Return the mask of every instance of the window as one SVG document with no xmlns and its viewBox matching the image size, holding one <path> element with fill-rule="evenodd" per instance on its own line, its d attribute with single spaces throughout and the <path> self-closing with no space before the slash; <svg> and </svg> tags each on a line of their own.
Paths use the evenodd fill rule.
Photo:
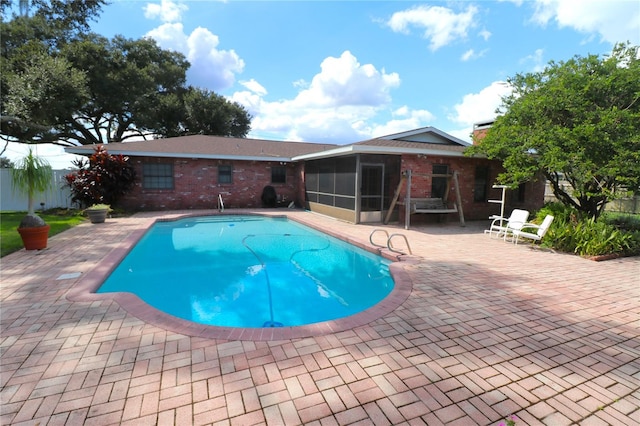
<svg viewBox="0 0 640 426">
<path fill-rule="evenodd" d="M 286 167 L 280 166 L 273 166 L 271 169 L 271 183 L 286 183 Z"/>
<path fill-rule="evenodd" d="M 143 166 L 143 189 L 173 189 L 174 187 L 173 165 L 169 163 L 145 163 Z"/>
<path fill-rule="evenodd" d="M 487 201 L 488 184 L 489 168 L 488 166 L 477 166 L 475 170 L 474 191 L 474 202 L 483 202 Z"/>
<path fill-rule="evenodd" d="M 444 198 L 446 193 L 448 189 L 448 180 L 449 166 L 444 164 L 434 164 L 432 171 L 433 174 L 432 179 L 432 186 L 431 197 L 436 198 Z"/>
<path fill-rule="evenodd" d="M 221 184 L 228 184 L 233 182 L 232 175 L 232 166 L 230 165 L 219 165 L 218 168 L 218 183 Z"/>
</svg>

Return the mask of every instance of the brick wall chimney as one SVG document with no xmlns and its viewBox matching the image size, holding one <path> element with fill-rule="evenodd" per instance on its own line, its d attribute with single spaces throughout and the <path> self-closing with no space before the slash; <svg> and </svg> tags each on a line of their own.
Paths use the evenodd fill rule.
<svg viewBox="0 0 640 426">
<path fill-rule="evenodd" d="M 474 123 L 472 139 L 474 145 L 479 144 L 493 124 L 495 120 L 487 120 L 480 122 Z"/>
</svg>

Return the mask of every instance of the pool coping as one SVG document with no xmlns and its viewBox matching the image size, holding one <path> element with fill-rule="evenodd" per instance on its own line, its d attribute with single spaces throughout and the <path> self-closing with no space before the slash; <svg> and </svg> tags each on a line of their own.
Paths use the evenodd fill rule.
<svg viewBox="0 0 640 426">
<path fill-rule="evenodd" d="M 128 313 L 145 322 L 173 332 L 196 337 L 229 340 L 258 341 L 274 341 L 325 335 L 349 330 L 372 322 L 392 312 L 404 303 L 412 292 L 413 284 L 409 274 L 405 270 L 405 266 L 417 262 L 419 258 L 386 251 L 380 248 L 346 236 L 304 220 L 298 216 L 294 217 L 281 213 L 227 212 L 186 213 L 155 217 L 140 221 L 140 226 L 106 255 L 104 259 L 79 280 L 66 294 L 67 300 L 75 302 L 92 302 L 110 300 L 117 302 Z M 385 298 L 375 305 L 359 313 L 346 317 L 328 321 L 299 326 L 260 328 L 225 327 L 200 324 L 170 315 L 151 306 L 134 294 L 121 292 L 107 293 L 96 293 L 96 291 L 136 244 L 156 222 L 174 221 L 190 217 L 223 216 L 228 215 L 248 215 L 274 217 L 283 217 L 329 235 L 392 261 L 389 268 L 395 284 L 393 290 Z"/>
</svg>

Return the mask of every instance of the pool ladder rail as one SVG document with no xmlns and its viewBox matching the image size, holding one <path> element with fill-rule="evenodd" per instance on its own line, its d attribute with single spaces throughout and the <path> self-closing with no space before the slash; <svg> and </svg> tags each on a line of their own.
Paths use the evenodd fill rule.
<svg viewBox="0 0 640 426">
<path fill-rule="evenodd" d="M 406 253 L 393 247 L 392 240 L 396 237 L 401 237 L 404 241 L 409 255 L 412 255 L 412 251 L 409 243 L 407 237 L 403 234 L 399 234 L 397 233 L 389 235 L 389 233 L 384 229 L 375 229 L 371 232 L 369 240 L 371 244 L 377 247 L 386 248 L 393 252 L 406 255 Z M 373 242 L 373 235 L 379 232 L 384 233 L 387 239 L 386 246 Z"/>
<path fill-rule="evenodd" d="M 217 208 L 219 212 L 224 212 L 224 203 L 222 197 L 222 196 L 219 192 L 217 199 Z"/>
</svg>

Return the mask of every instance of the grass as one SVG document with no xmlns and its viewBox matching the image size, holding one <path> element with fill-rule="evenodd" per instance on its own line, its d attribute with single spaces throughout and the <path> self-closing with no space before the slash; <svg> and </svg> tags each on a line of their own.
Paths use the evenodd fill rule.
<svg viewBox="0 0 640 426">
<path fill-rule="evenodd" d="M 26 213 L 24 212 L 0 212 L 0 258 L 24 247 L 20 236 L 17 231 L 18 225 Z M 53 236 L 81 223 L 86 220 L 78 210 L 56 209 L 48 210 L 43 213 L 38 212 L 39 216 L 44 219 L 46 223 L 50 225 L 49 237 Z"/>
</svg>

